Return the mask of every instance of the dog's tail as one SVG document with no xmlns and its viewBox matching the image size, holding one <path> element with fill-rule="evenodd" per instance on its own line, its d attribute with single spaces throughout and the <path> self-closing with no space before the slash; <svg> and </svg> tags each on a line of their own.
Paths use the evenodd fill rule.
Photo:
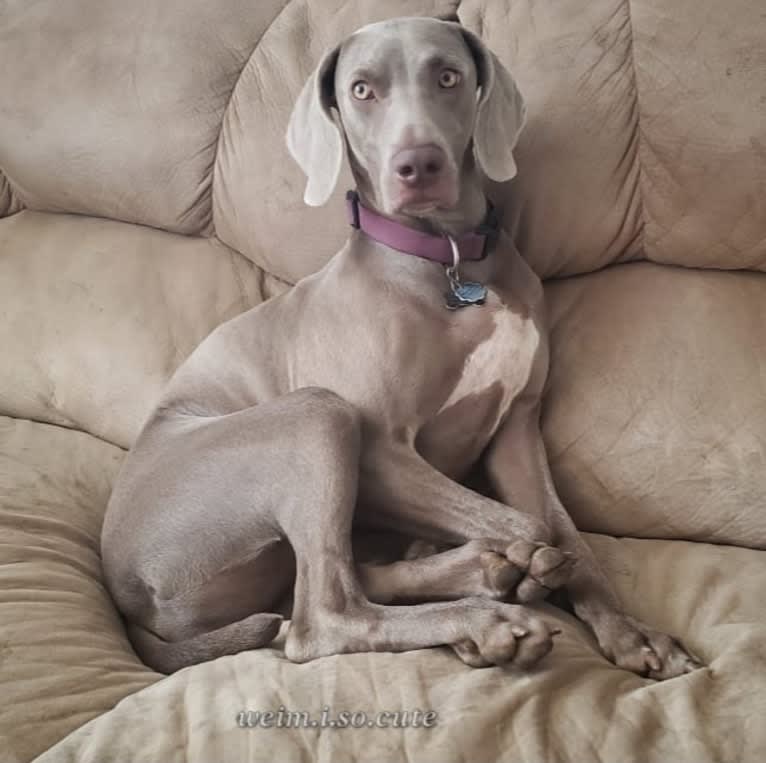
<svg viewBox="0 0 766 763">
<path fill-rule="evenodd" d="M 220 657 L 267 645 L 276 637 L 283 619 L 282 615 L 270 613 L 256 613 L 248 617 L 215 630 L 183 640 L 175 641 L 166 641 L 145 628 L 131 623 L 128 627 L 128 635 L 138 655 L 147 666 L 159 672 L 169 674 L 188 666 Z"/>
</svg>

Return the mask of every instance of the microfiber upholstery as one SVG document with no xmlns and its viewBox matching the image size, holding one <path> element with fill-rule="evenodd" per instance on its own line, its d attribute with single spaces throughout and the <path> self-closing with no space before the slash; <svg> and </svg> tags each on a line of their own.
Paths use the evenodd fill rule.
<svg viewBox="0 0 766 763">
<path fill-rule="evenodd" d="M 766 11 L 753 0 L 393 0 L 383 3 L 366 0 L 138 0 L 0 1 L 0 697 L 0 763 L 59 763 L 359 760 L 468 761 L 484 760 L 755 763 L 766 757 L 766 599 Z M 541 605 L 564 629 L 552 654 L 531 674 L 468 669 L 445 648 L 403 654 L 346 655 L 293 666 L 275 645 L 160 677 L 137 660 L 102 581 L 98 540 L 104 509 L 122 460 L 167 379 L 199 342 L 220 323 L 282 292 L 326 263 L 347 235 L 343 206 L 348 170 L 325 208 L 302 205 L 303 178 L 285 149 L 284 134 L 293 100 L 324 50 L 362 24 L 398 14 L 457 19 L 484 39 L 514 74 L 528 104 L 528 121 L 517 150 L 519 174 L 510 184 L 487 186 L 521 252 L 546 283 L 553 357 L 543 409 L 544 436 L 558 491 L 617 587 L 627 610 L 679 636 L 708 663 L 704 670 L 661 684 L 618 670 L 599 655 L 586 629 L 565 612 Z M 238 711 L 280 707 L 309 711 L 433 709 L 440 714 L 436 728 L 338 731 L 239 729 Z"/>
</svg>

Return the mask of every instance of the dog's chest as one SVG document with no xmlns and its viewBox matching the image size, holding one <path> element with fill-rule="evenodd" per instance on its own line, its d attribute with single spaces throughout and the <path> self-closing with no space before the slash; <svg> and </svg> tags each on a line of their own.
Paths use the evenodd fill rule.
<svg viewBox="0 0 766 763">
<path fill-rule="evenodd" d="M 536 323 L 525 313 L 515 312 L 507 307 L 496 293 L 490 292 L 485 306 L 462 308 L 466 310 L 485 310 L 476 342 L 467 348 L 460 373 L 456 383 L 433 417 L 429 419 L 420 431 L 417 438 L 418 449 L 428 461 L 445 473 L 455 476 L 477 461 L 483 450 L 493 437 L 514 399 L 526 387 L 540 342 L 540 335 Z"/>
</svg>

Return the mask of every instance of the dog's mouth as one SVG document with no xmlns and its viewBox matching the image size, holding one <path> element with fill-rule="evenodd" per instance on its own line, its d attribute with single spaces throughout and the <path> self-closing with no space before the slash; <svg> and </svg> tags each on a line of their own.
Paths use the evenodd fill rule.
<svg viewBox="0 0 766 763">
<path fill-rule="evenodd" d="M 407 204 L 396 209 L 395 212 L 413 216 L 420 216 L 435 212 L 445 208 L 440 206 L 437 201 L 426 201 L 424 202 Z"/>
<path fill-rule="evenodd" d="M 457 192 L 446 192 L 442 189 L 435 193 L 429 189 L 406 192 L 399 195 L 395 202 L 391 211 L 395 214 L 401 214 L 418 217 L 430 214 L 452 210 L 458 204 Z"/>
</svg>

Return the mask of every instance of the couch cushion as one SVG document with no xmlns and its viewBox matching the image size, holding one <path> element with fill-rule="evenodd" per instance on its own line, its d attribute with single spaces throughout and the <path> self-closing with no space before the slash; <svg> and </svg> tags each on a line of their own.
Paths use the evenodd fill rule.
<svg viewBox="0 0 766 763">
<path fill-rule="evenodd" d="M 104 508 L 123 455 L 121 450 L 86 434 L 31 422 L 0 418 L 0 666 L 0 760 L 27 761 L 89 720 L 112 708 L 120 699 L 152 683 L 157 676 L 142 665 L 131 652 L 119 618 L 102 584 L 99 537 Z"/>
<path fill-rule="evenodd" d="M 518 148 L 519 175 L 512 183 L 494 187 L 494 194 L 506 210 L 505 223 L 526 258 L 542 277 L 588 272 L 613 262 L 641 256 L 641 212 L 637 150 L 637 93 L 631 57 L 631 34 L 628 3 L 623 0 L 606 0 L 509 3 L 505 0 L 466 0 L 459 5 L 460 20 L 484 39 L 516 77 L 528 106 L 528 120 Z"/>
<path fill-rule="evenodd" d="M 290 664 L 276 648 L 247 652 L 184 670 L 132 695 L 40 757 L 36 763 L 101 763 L 112 760 L 206 763 L 213 761 L 308 761 L 411 760 L 421 763 L 516 760 L 580 763 L 587 761 L 643 763 L 648 760 L 693 763 L 728 761 L 758 762 L 766 743 L 763 644 L 766 633 L 766 614 L 761 604 L 766 578 L 765 552 L 678 542 L 628 540 L 588 537 L 631 612 L 683 637 L 707 662 L 709 667 L 661 684 L 615 668 L 600 655 L 583 627 L 566 614 L 547 605 L 540 610 L 564 629 L 551 655 L 534 671 L 518 673 L 500 668 L 470 669 L 445 648 L 397 654 L 374 653 L 329 657 L 302 665 Z M 331 719 L 341 711 L 434 710 L 438 715 L 435 728 L 339 729 L 239 728 L 239 711 L 278 712 L 281 705 L 288 711 L 309 711 L 315 719 L 326 706 Z"/>
<path fill-rule="evenodd" d="M 4 9 L 0 31 L 0 89 L 4 95 L 0 115 L 0 163 L 24 205 L 36 209 L 84 213 L 143 223 L 183 233 L 209 232 L 211 228 L 211 186 L 214 160 L 223 112 L 240 71 L 262 33 L 287 0 L 227 0 L 211 3 L 206 0 L 133 0 L 78 0 L 66 3 L 44 0 L 33 3 L 13 3 Z"/>
<path fill-rule="evenodd" d="M 549 284 L 548 295 L 552 321 L 552 363 L 543 424 L 554 476 L 563 500 L 582 529 L 618 535 L 696 539 L 766 548 L 766 356 L 762 348 L 766 330 L 766 275 L 693 271 L 638 262 L 579 278 Z"/>
<path fill-rule="evenodd" d="M 25 211 L 0 221 L 0 345 L 4 349 L 0 370 L 0 413 L 77 427 L 124 446 L 131 444 L 156 397 L 176 367 L 217 324 L 260 302 L 269 287 L 258 268 L 216 240 L 186 237 L 128 224 L 82 217 Z"/>
<path fill-rule="evenodd" d="M 746 268 L 766 270 L 766 45 L 766 14 L 763 3 L 741 0 L 723 3 L 716 0 L 631 0 L 635 69 L 639 88 L 640 118 L 640 158 L 646 227 L 645 256 L 659 262 L 719 268 Z"/>
</svg>

